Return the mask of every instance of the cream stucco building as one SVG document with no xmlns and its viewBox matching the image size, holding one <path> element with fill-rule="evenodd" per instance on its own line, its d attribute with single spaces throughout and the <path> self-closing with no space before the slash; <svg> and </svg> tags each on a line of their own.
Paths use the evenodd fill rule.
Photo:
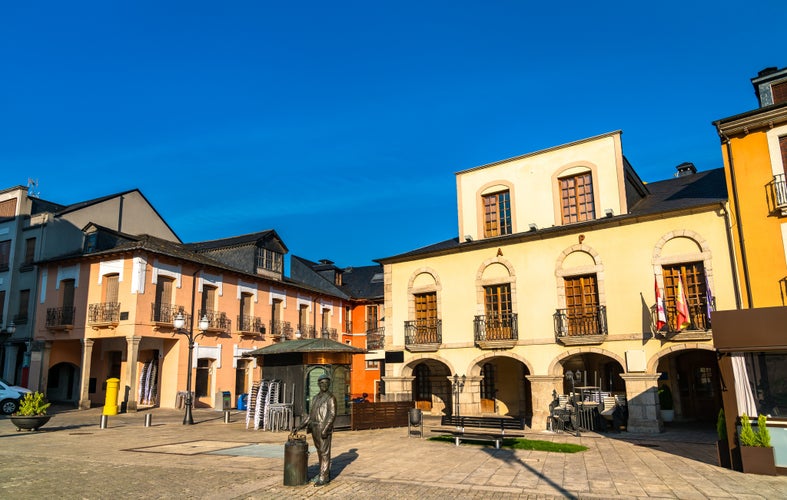
<svg viewBox="0 0 787 500">
<path fill-rule="evenodd" d="M 579 386 L 597 387 L 599 392 L 626 396 L 629 430 L 656 432 L 662 428 L 657 387 L 670 386 L 677 419 L 713 420 L 721 404 L 717 364 L 712 344 L 710 310 L 735 307 L 723 169 L 697 172 L 692 164 L 681 164 L 673 179 L 647 184 L 642 182 L 622 153 L 621 132 L 617 131 L 463 171 L 456 174 L 458 221 L 458 238 L 380 260 L 384 266 L 386 351 L 385 399 L 394 400 L 414 399 L 417 406 L 434 414 L 494 414 L 524 417 L 535 430 L 546 427 L 553 393 L 567 394 Z M 657 328 L 654 310 L 656 286 L 665 301 L 666 325 Z M 678 325 L 677 305 L 684 294 L 688 309 L 687 325 Z"/>
</svg>

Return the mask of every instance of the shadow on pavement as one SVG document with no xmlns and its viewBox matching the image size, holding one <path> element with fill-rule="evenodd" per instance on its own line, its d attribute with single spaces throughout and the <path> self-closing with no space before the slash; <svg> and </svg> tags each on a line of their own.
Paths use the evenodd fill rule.
<svg viewBox="0 0 787 500">
<path fill-rule="evenodd" d="M 501 449 L 497 449 L 489 447 L 482 447 L 483 451 L 491 456 L 491 457 L 512 465 L 518 464 L 533 474 L 537 476 L 543 481 L 551 486 L 561 495 L 566 498 L 573 499 L 578 498 L 545 475 L 516 456 L 514 450 L 502 448 Z"/>
</svg>

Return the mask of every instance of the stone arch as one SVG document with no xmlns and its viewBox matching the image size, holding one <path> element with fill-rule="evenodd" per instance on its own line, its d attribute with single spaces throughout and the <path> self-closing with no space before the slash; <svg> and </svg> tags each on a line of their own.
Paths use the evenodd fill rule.
<svg viewBox="0 0 787 500">
<path fill-rule="evenodd" d="M 578 347 L 576 348 L 568 349 L 562 352 L 553 359 L 548 369 L 548 374 L 554 376 L 563 377 L 561 361 L 567 358 L 578 354 L 591 353 L 602 355 L 614 360 L 619 363 L 624 370 L 626 369 L 626 364 L 624 359 L 619 355 L 611 351 L 597 347 Z"/>
<path fill-rule="evenodd" d="M 665 356 L 686 350 L 704 350 L 715 351 L 715 349 L 710 343 L 688 342 L 685 343 L 677 343 L 659 351 L 650 358 L 647 363 L 647 373 L 655 374 L 658 366 L 659 360 Z"/>
<path fill-rule="evenodd" d="M 479 237 L 485 237 L 484 224 L 484 209 L 483 196 L 501 192 L 508 191 L 511 208 L 510 212 L 512 232 L 514 233 L 518 232 L 516 221 L 515 198 L 515 184 L 509 180 L 503 179 L 497 179 L 492 181 L 485 183 L 478 188 L 475 195 L 476 205 L 476 220 L 477 230 Z"/>
<path fill-rule="evenodd" d="M 599 168 L 595 163 L 583 160 L 566 163 L 555 169 L 551 177 L 552 192 L 554 220 L 559 222 L 562 221 L 562 212 L 560 186 L 559 179 L 565 177 L 590 172 L 593 186 L 599 186 Z M 594 188 L 593 197 L 594 210 L 596 214 L 600 213 L 601 208 L 597 188 Z"/>
<path fill-rule="evenodd" d="M 436 293 L 437 318 L 441 318 L 442 286 L 439 275 L 436 270 L 430 267 L 421 267 L 416 269 L 412 272 L 408 281 L 407 296 L 408 294 L 408 319 L 411 320 L 415 319 L 415 295 L 423 293 Z M 416 286 L 416 280 L 423 275 L 429 275 L 432 279 L 432 283 L 428 285 L 422 285 Z"/>
<path fill-rule="evenodd" d="M 695 231 L 688 229 L 670 231 L 663 235 L 656 243 L 653 250 L 652 263 L 654 274 L 660 287 L 664 288 L 662 266 L 665 265 L 701 260 L 703 264 L 704 274 L 711 289 L 715 289 L 714 285 L 712 261 L 712 252 L 710 246 L 705 238 Z M 676 255 L 663 255 L 664 248 L 670 241 L 677 238 L 687 238 L 699 247 L 699 252 L 692 252 Z"/>
<path fill-rule="evenodd" d="M 478 377 L 482 376 L 481 367 L 484 361 L 495 358 L 504 357 L 513 359 L 523 364 L 527 369 L 530 374 L 534 374 L 532 366 L 529 362 L 519 355 L 513 352 L 507 352 L 503 354 L 492 352 L 486 352 L 470 361 L 469 368 L 467 375 L 473 377 Z"/>
<path fill-rule="evenodd" d="M 485 303 L 484 290 L 484 286 L 508 283 L 510 286 L 512 306 L 512 312 L 517 313 L 516 273 L 513 264 L 501 256 L 490 258 L 483 261 L 477 270 L 476 277 L 476 304 L 482 311 Z M 495 265 L 501 265 L 507 270 L 508 276 L 502 277 L 484 278 L 484 272 L 490 267 Z"/>
<path fill-rule="evenodd" d="M 555 269 L 556 282 L 558 297 L 558 308 L 562 309 L 566 307 L 565 291 L 565 283 L 563 278 L 567 276 L 573 276 L 583 274 L 596 274 L 596 279 L 599 305 L 606 305 L 604 272 L 604 268 L 600 254 L 593 247 L 580 243 L 566 248 L 561 253 L 556 260 Z M 586 253 L 592 260 L 592 264 L 585 266 L 568 268 L 564 268 L 563 265 L 569 256 L 577 252 Z"/>
<path fill-rule="evenodd" d="M 451 363 L 446 359 L 440 356 L 432 354 L 415 354 L 410 360 L 401 366 L 401 373 L 394 376 L 409 377 L 414 376 L 413 371 L 415 366 L 424 361 L 434 361 L 442 364 L 446 366 L 450 373 L 457 373 L 452 363 Z"/>
</svg>

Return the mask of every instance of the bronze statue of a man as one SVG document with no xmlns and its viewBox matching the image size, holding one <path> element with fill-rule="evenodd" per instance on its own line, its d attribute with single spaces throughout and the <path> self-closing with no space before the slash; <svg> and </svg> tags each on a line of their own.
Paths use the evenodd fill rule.
<svg viewBox="0 0 787 500">
<path fill-rule="evenodd" d="M 334 420 L 335 420 L 337 403 L 334 395 L 329 390 L 331 379 L 326 373 L 317 378 L 320 391 L 312 400 L 309 414 L 292 434 L 304 428 L 311 434 L 319 457 L 319 475 L 312 479 L 316 487 L 326 484 L 330 481 L 331 444 Z"/>
</svg>

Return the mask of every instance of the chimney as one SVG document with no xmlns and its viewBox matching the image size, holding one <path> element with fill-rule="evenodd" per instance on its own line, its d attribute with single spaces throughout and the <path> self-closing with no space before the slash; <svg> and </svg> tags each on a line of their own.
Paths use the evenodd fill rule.
<svg viewBox="0 0 787 500">
<path fill-rule="evenodd" d="M 680 177 L 687 176 L 695 174 L 697 170 L 694 164 L 690 162 L 684 162 L 676 167 L 677 171 L 675 177 Z"/>
</svg>

